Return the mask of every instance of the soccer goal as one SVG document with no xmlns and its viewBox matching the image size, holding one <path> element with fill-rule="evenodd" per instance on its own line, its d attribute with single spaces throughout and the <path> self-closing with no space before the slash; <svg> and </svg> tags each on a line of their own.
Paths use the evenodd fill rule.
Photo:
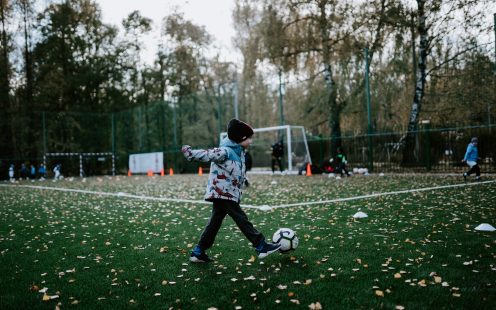
<svg viewBox="0 0 496 310">
<path fill-rule="evenodd" d="M 80 177 L 84 177 L 88 175 L 105 174 L 111 174 L 115 177 L 115 157 L 113 153 L 109 152 L 102 152 L 98 153 L 44 153 L 43 162 L 48 172 L 51 172 L 53 168 L 56 164 L 62 164 L 62 175 L 77 175 L 78 171 Z"/>
<path fill-rule="evenodd" d="M 259 128 L 254 129 L 254 139 L 253 143 L 250 147 L 249 152 L 252 158 L 253 165 L 252 172 L 271 172 L 272 162 L 272 151 L 271 146 L 282 140 L 283 148 L 282 165 L 286 173 L 296 173 L 308 163 L 312 164 L 311 158 L 305 133 L 304 126 L 297 126 L 285 125 L 279 126 Z M 222 139 L 227 136 L 227 132 L 222 132 L 220 138 Z M 276 171 L 280 171 L 279 167 L 276 167 Z"/>
</svg>

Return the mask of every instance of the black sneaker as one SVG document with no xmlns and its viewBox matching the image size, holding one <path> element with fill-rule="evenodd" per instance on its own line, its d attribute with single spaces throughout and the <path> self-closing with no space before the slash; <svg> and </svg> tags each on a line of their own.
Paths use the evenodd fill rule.
<svg viewBox="0 0 496 310">
<path fill-rule="evenodd" d="M 191 252 L 190 258 L 190 262 L 197 263 L 205 263 L 212 262 L 213 260 L 209 258 L 209 257 L 206 253 L 202 252 L 200 254 L 193 252 Z"/>
<path fill-rule="evenodd" d="M 281 246 L 280 244 L 276 243 L 267 243 L 264 241 L 262 241 L 262 244 L 258 247 L 257 247 L 256 251 L 258 254 L 258 258 L 262 259 L 266 257 L 272 253 L 278 251 Z"/>
</svg>

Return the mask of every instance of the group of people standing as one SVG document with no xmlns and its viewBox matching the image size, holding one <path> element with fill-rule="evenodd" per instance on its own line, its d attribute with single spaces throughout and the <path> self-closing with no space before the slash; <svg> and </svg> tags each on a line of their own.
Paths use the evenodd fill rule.
<svg viewBox="0 0 496 310">
<path fill-rule="evenodd" d="M 26 164 L 22 163 L 17 175 L 20 180 L 27 180 L 29 179 L 34 180 L 38 179 L 41 180 L 45 180 L 47 177 L 47 171 L 45 166 L 43 163 L 39 164 L 38 169 L 34 164 L 30 164 L 29 169 Z M 12 182 L 16 180 L 16 172 L 15 165 L 11 164 L 9 167 L 8 174 L 9 180 Z M 54 175 L 54 179 L 59 179 L 62 177 L 61 170 L 62 164 L 56 164 L 53 169 Z"/>
</svg>

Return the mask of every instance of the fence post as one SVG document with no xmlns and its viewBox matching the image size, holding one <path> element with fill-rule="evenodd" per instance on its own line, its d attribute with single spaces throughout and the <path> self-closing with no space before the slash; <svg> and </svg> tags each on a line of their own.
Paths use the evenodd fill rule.
<svg viewBox="0 0 496 310">
<path fill-rule="evenodd" d="M 430 155 L 430 120 L 423 120 L 422 123 L 424 125 L 423 129 L 424 135 L 424 150 L 425 162 L 426 170 L 431 172 L 432 166 Z"/>
<path fill-rule="evenodd" d="M 112 174 L 114 177 L 116 173 L 115 170 L 115 114 L 116 113 L 112 112 L 111 117 L 111 127 L 112 141 Z"/>
<path fill-rule="evenodd" d="M 45 154 L 47 153 L 47 149 L 46 132 L 46 118 L 45 111 L 43 111 L 42 114 L 42 123 L 43 129 L 42 127 L 43 133 L 43 154 Z"/>
</svg>

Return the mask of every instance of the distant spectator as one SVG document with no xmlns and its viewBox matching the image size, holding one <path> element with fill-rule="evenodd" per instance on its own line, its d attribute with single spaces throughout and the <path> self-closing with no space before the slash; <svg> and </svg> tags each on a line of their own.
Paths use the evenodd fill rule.
<svg viewBox="0 0 496 310">
<path fill-rule="evenodd" d="M 33 180 L 36 178 L 36 169 L 35 165 L 31 164 L 30 167 L 30 179 Z"/>
<path fill-rule="evenodd" d="M 464 180 L 467 180 L 467 177 L 474 173 L 476 174 L 475 180 L 479 182 L 481 178 L 480 175 L 480 168 L 478 164 L 478 162 L 480 159 L 478 153 L 478 139 L 477 137 L 473 137 L 467 147 L 465 155 L 462 161 L 463 162 L 467 164 L 470 168 L 467 172 L 463 173 Z"/>
<path fill-rule="evenodd" d="M 25 164 L 23 162 L 21 165 L 20 174 L 20 178 L 22 179 L 26 179 L 27 181 L 28 177 L 28 170 Z"/>
<path fill-rule="evenodd" d="M 38 175 L 40 179 L 40 180 L 44 180 L 46 177 L 46 169 L 43 163 L 42 162 L 39 166 L 38 171 Z"/>
<path fill-rule="evenodd" d="M 57 180 L 62 178 L 61 171 L 61 164 L 57 164 L 54 168 L 53 170 L 54 174 L 54 180 Z"/>
<path fill-rule="evenodd" d="M 247 171 L 251 170 L 252 166 L 252 157 L 249 151 L 247 149 L 245 152 L 245 161 L 246 171 Z"/>
<path fill-rule="evenodd" d="M 15 169 L 14 164 L 11 164 L 9 168 L 8 175 L 9 173 L 9 179 L 11 182 L 15 181 L 14 172 Z"/>
<path fill-rule="evenodd" d="M 347 161 L 346 155 L 341 147 L 338 147 L 336 156 L 332 159 L 331 158 L 332 165 L 333 163 L 335 173 L 340 173 L 343 177 L 345 173 L 347 175 L 345 176 L 350 176 L 350 173 L 348 172 L 346 167 Z"/>
<path fill-rule="evenodd" d="M 283 154 L 283 143 L 282 141 L 278 141 L 271 146 L 272 156 L 271 165 L 273 174 L 275 172 L 275 168 L 276 164 L 276 162 L 281 172 L 283 172 L 282 160 Z"/>
</svg>

